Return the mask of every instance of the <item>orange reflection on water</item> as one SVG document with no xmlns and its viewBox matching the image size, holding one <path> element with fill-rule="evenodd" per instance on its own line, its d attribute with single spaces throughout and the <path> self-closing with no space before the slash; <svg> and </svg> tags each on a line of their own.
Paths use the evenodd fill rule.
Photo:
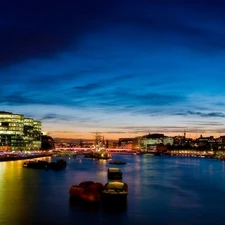
<svg viewBox="0 0 225 225">
<path fill-rule="evenodd" d="M 8 161 L 10 162 L 1 162 L 0 165 L 0 196 L 1 194 L 0 203 L 0 216 L 1 220 L 3 219 L 2 223 L 4 224 L 4 217 L 8 217 L 11 215 L 17 215 L 21 212 L 18 210 L 14 211 L 15 207 L 15 199 L 22 194 L 21 193 L 21 179 L 23 167 L 23 161 L 16 161 L 12 162 Z M 20 207 L 18 206 L 19 207 L 15 209 L 17 209 Z M 23 204 L 22 201 L 21 204 Z"/>
<path fill-rule="evenodd" d="M 27 213 L 31 207 L 33 203 L 33 196 L 37 193 L 35 193 L 38 188 L 35 184 L 35 180 L 39 178 L 39 173 L 28 169 L 24 168 L 23 167 L 24 160 L 20 160 L 17 161 L 0 162 L 0 220 L 0 224 L 6 224 L 4 223 L 9 222 L 7 218 L 11 218 L 11 224 L 17 224 L 17 220 L 22 217 L 24 220 L 25 224 L 28 217 Z M 28 187 L 30 187 L 30 183 L 34 183 L 34 187 L 31 191 Z"/>
</svg>

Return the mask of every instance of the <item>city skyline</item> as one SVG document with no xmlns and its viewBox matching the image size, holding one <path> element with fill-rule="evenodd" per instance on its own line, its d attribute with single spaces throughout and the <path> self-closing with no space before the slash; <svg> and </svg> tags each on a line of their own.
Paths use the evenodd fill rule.
<svg viewBox="0 0 225 225">
<path fill-rule="evenodd" d="M 195 138 L 201 135 L 218 137 L 225 134 L 225 97 L 224 80 L 225 66 L 224 62 L 225 54 L 225 5 L 222 1 L 204 0 L 170 0 L 166 1 L 160 0 L 120 0 L 108 1 L 98 0 L 94 1 L 88 0 L 43 1 L 25 1 L 20 2 L 14 0 L 3 2 L 0 11 L 0 29 L 1 33 L 0 40 L 1 53 L 0 58 L 1 89 L 0 94 L 0 111 L 5 111 L 30 117 L 42 122 L 42 131 L 55 138 L 93 139 L 95 133 L 100 131 L 106 139 L 113 139 L 142 136 L 151 133 L 162 133 L 168 136 L 182 135 L 186 131 L 186 137 Z"/>
</svg>

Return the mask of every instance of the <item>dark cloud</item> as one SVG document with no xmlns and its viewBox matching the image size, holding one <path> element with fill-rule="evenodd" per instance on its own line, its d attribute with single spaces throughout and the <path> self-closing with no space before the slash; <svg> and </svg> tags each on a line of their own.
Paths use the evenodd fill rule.
<svg viewBox="0 0 225 225">
<path fill-rule="evenodd" d="M 219 53 L 225 50 L 225 6 L 222 1 L 196 0 L 107 0 L 92 0 L 38 1 L 2 1 L 0 9 L 0 71 L 1 79 L 0 102 L 1 106 L 8 105 L 9 109 L 18 106 L 22 108 L 30 107 L 49 106 L 48 114 L 38 116 L 42 120 L 51 123 L 64 123 L 74 127 L 76 123 L 94 128 L 97 123 L 99 128 L 106 129 L 106 125 L 101 123 L 100 115 L 109 115 L 122 112 L 138 119 L 164 116 L 167 121 L 169 117 L 177 119 L 176 115 L 184 116 L 186 120 L 197 116 L 206 120 L 222 120 L 225 116 L 222 109 L 224 105 L 222 101 L 223 81 L 223 58 L 218 54 L 216 58 L 213 53 Z M 201 131 L 208 125 L 212 131 L 215 127 L 219 129 L 222 124 L 214 122 L 202 123 L 186 121 L 181 121 L 180 126 L 122 127 L 118 132 L 147 133 L 152 131 L 163 133 L 172 130 L 183 133 L 186 124 L 194 126 L 193 130 Z M 64 111 L 68 116 L 63 115 L 63 112 L 53 111 L 51 106 L 74 109 L 85 110 L 83 115 L 70 115 L 71 111 Z M 207 95 L 212 95 L 211 91 L 221 91 L 216 101 L 211 100 L 205 105 Z M 195 102 L 189 102 L 193 97 L 195 93 L 198 98 Z M 109 133 L 118 133 L 111 126 Z M 96 110 L 96 116 L 91 115 L 92 109 Z M 222 108 L 213 110 L 214 105 Z M 84 113 L 90 112 L 90 117 Z"/>
<path fill-rule="evenodd" d="M 196 134 L 196 138 L 202 133 L 213 133 L 217 132 L 219 133 L 223 133 L 225 129 L 221 128 L 216 128 L 216 129 L 212 127 L 211 128 L 209 124 L 203 124 L 199 126 L 183 126 L 185 125 L 177 126 L 165 126 L 161 125 L 155 126 L 150 125 L 148 126 L 136 126 L 120 127 L 119 129 L 126 133 L 131 133 L 142 134 L 142 136 L 145 132 L 146 134 L 151 133 L 161 133 L 167 136 L 167 133 L 175 133 L 177 136 L 178 134 L 183 135 L 185 131 L 186 133 L 186 137 L 188 137 L 192 134 Z M 206 128 L 206 127 L 208 127 L 207 131 Z"/>
<path fill-rule="evenodd" d="M 74 89 L 81 91 L 86 91 L 84 92 L 92 90 L 95 89 L 93 90 L 100 88 L 98 87 L 102 87 L 103 86 L 99 83 L 91 83 L 81 86 L 75 86 Z"/>
<path fill-rule="evenodd" d="M 154 133 L 160 133 L 166 135 L 166 133 L 170 132 L 173 133 L 173 132 L 178 134 L 179 132 L 182 135 L 187 127 L 182 126 L 178 127 L 172 126 L 158 126 L 134 127 L 131 126 L 130 128 L 128 127 L 122 127 L 121 129 L 125 131 L 123 132 L 130 133 L 134 133 L 138 136 L 145 134 Z"/>
<path fill-rule="evenodd" d="M 131 76 L 120 76 L 110 79 L 101 80 L 97 83 L 89 83 L 82 86 L 78 86 L 73 89 L 69 90 L 60 91 L 56 89 L 50 89 L 54 86 L 52 84 L 48 89 L 46 84 L 46 90 L 40 93 L 41 88 L 37 86 L 35 89 L 28 92 L 15 92 L 11 91 L 11 94 L 1 94 L 1 103 L 5 103 L 13 105 L 41 104 L 52 105 L 56 105 L 76 107 L 97 107 L 100 109 L 116 111 L 119 109 L 121 109 L 132 112 L 140 112 L 148 114 L 152 113 L 152 110 L 145 109 L 146 107 L 153 106 L 163 107 L 164 106 L 172 105 L 186 101 L 186 97 L 179 95 L 166 94 L 152 93 L 144 93 L 136 92 L 135 94 L 135 89 L 127 87 L 122 88 L 116 85 L 118 81 L 119 83 L 123 79 L 128 79 L 133 77 Z M 106 86 L 107 82 L 110 85 Z"/>
<path fill-rule="evenodd" d="M 108 131 L 104 132 L 101 133 L 105 134 L 125 134 L 127 132 L 121 131 Z"/>
<path fill-rule="evenodd" d="M 185 123 L 194 125 L 199 126 L 223 126 L 223 123 L 219 122 L 211 121 L 205 121 L 207 122 L 203 121 L 188 121 Z"/>
<path fill-rule="evenodd" d="M 56 114 L 47 114 L 40 120 L 53 120 L 58 119 L 56 120 L 60 119 L 63 120 L 67 120 L 65 117 L 61 118 L 63 117 L 58 118 L 60 117 Z"/>
<path fill-rule="evenodd" d="M 107 11 L 111 9 L 112 1 L 107 1 L 99 0 L 95 1 L 79 0 L 74 1 L 70 0 L 60 1 L 45 1 L 41 0 L 37 1 L 9 1 L 11 0 L 2 2 L 0 12 L 0 17 L 1 21 L 0 28 L 0 48 L 1 52 L 0 57 L 0 65 L 6 65 L 9 63 L 29 59 L 31 56 L 36 58 L 53 56 L 57 52 L 69 46 L 71 42 L 78 41 L 83 34 L 88 30 L 92 30 L 95 25 L 97 20 L 100 27 L 102 18 L 103 20 L 107 15 Z"/>
<path fill-rule="evenodd" d="M 123 22 L 124 26 L 133 24 L 134 30 L 137 29 L 139 34 L 134 33 L 136 37 L 145 35 L 152 39 L 152 38 L 156 37 L 161 39 L 161 45 L 168 44 L 178 44 L 183 45 L 193 50 L 193 49 L 202 52 L 217 52 L 225 48 L 224 40 L 225 36 L 224 27 L 225 29 L 225 12 L 224 8 L 225 4 L 220 1 L 209 1 L 201 1 L 196 1 L 130 1 L 128 6 L 125 2 L 127 1 L 122 1 L 123 3 L 114 17 L 118 24 Z"/>
<path fill-rule="evenodd" d="M 218 112 L 204 113 L 200 112 L 186 111 L 188 112 L 180 113 L 176 113 L 175 115 L 187 116 L 189 115 L 193 116 L 191 115 L 196 115 L 200 117 L 223 117 L 221 118 L 225 117 L 225 114 L 221 113 L 222 112 Z"/>
<path fill-rule="evenodd" d="M 61 132 L 66 133 L 77 133 L 73 131 L 63 130 L 55 130 L 54 133 L 63 133 Z"/>
<path fill-rule="evenodd" d="M 50 113 L 44 114 L 41 118 L 40 116 L 39 120 L 44 122 L 48 121 L 49 122 L 59 123 L 70 122 L 68 123 L 72 126 L 77 123 L 87 124 L 91 122 L 92 123 L 98 123 L 102 120 L 100 118 L 96 118 L 86 115 L 78 115 L 80 114 L 70 115 L 72 114 L 65 116 L 64 113 L 59 111 L 56 113 L 48 114 Z M 88 126 L 92 127 L 90 126 L 93 126 L 89 124 Z M 33 115 L 32 115 L 33 117 L 35 116 Z"/>
<path fill-rule="evenodd" d="M 172 105 L 176 103 L 182 102 L 186 100 L 185 97 L 176 95 L 165 94 L 151 93 L 146 93 L 140 94 L 133 92 L 130 90 L 120 88 L 110 93 L 105 97 L 108 97 L 104 99 L 103 98 L 99 105 L 108 106 L 112 106 L 116 105 L 120 106 L 124 106 L 124 108 L 133 108 L 135 111 L 135 107 L 142 106 L 154 106 L 152 105 L 159 106 Z"/>
<path fill-rule="evenodd" d="M 225 13 L 224 12 L 224 3 L 221 1 L 180 1 L 158 1 L 152 0 L 146 1 L 110 0 L 106 1 L 102 0 L 93 1 L 89 0 L 42 1 L 44 0 L 24 1 L 2 1 L 0 12 L 0 18 L 1 22 L 0 27 L 0 65 L 4 66 L 14 62 L 35 58 L 52 57 L 58 52 L 67 49 L 68 52 L 71 44 L 75 44 L 75 49 L 79 46 L 79 42 L 84 36 L 88 36 L 90 32 L 98 31 L 102 29 L 121 24 L 142 27 L 145 31 L 145 35 L 148 33 L 154 36 L 153 31 L 162 33 L 166 39 L 171 41 L 176 35 L 180 37 L 174 40 L 192 47 L 213 48 L 218 49 L 225 48 L 224 39 L 225 39 L 224 26 Z M 209 22 L 208 28 L 199 25 L 204 25 Z M 210 26 L 215 27 L 211 30 Z"/>
<path fill-rule="evenodd" d="M 2 95 L 0 102 L 3 103 L 8 103 L 12 105 L 25 105 L 31 102 L 31 100 L 25 96 L 26 95 L 22 92 L 16 92 L 11 94 L 3 96 Z"/>
<path fill-rule="evenodd" d="M 110 87 L 115 85 L 121 82 L 122 81 L 131 79 L 135 77 L 134 75 L 120 75 L 122 76 L 117 76 L 103 79 L 99 78 L 96 77 L 97 81 L 96 83 L 96 81 L 92 83 L 88 83 L 84 85 L 80 86 L 77 86 L 73 87 L 73 89 L 78 90 L 80 95 L 84 94 L 85 93 L 89 92 L 93 90 L 98 90 L 104 88 L 104 90 L 108 88 L 106 87 Z"/>
<path fill-rule="evenodd" d="M 107 111 L 108 110 L 116 112 L 116 111 L 120 110 L 124 110 L 128 112 L 135 112 L 139 109 L 140 109 L 151 106 L 156 106 L 161 107 L 175 104 L 177 103 L 186 101 L 185 97 L 181 96 L 161 94 L 152 93 L 142 94 L 132 93 L 132 90 L 122 89 L 124 90 L 118 89 L 106 92 L 92 93 L 90 93 L 89 97 L 86 93 L 85 99 L 85 103 L 83 102 L 82 101 L 82 95 L 80 96 L 81 98 L 80 104 L 85 104 L 89 105 L 90 107 L 93 106 L 97 106 Z M 145 110 L 141 112 L 146 112 L 148 115 L 151 111 L 152 110 L 145 111 Z M 75 102 L 77 103 L 80 101 L 78 100 Z M 80 98 L 77 95 L 78 99 Z"/>
</svg>

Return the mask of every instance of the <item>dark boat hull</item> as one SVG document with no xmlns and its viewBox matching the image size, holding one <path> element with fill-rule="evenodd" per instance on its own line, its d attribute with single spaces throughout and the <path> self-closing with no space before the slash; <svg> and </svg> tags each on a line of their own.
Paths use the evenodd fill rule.
<svg viewBox="0 0 225 225">
<path fill-rule="evenodd" d="M 88 202 L 100 202 L 101 198 L 101 192 L 103 188 L 103 186 L 102 184 L 98 182 L 89 181 L 86 181 L 82 182 L 78 185 L 72 185 L 69 190 L 70 198 L 77 199 Z"/>
<path fill-rule="evenodd" d="M 38 169 L 46 169 L 46 170 L 50 169 L 55 170 L 59 170 L 63 169 L 67 166 L 67 162 L 64 160 L 60 159 L 55 162 L 41 161 L 43 160 L 33 161 L 27 161 L 23 163 L 23 167 L 25 168 Z"/>
<path fill-rule="evenodd" d="M 110 181 L 106 183 L 102 192 L 102 201 L 103 205 L 108 206 L 113 206 L 117 207 L 123 205 L 127 205 L 128 185 L 122 181 Z"/>
<path fill-rule="evenodd" d="M 113 193 L 115 194 L 109 193 L 104 193 L 103 191 L 102 197 L 102 201 L 113 202 L 118 202 L 116 203 L 127 201 L 127 192 L 126 194 L 122 193 Z"/>
</svg>

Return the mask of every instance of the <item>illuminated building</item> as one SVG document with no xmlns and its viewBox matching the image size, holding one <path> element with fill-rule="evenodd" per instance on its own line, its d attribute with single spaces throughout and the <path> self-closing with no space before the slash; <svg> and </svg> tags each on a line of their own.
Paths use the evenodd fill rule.
<svg viewBox="0 0 225 225">
<path fill-rule="evenodd" d="M 133 144 L 134 138 L 119 138 L 118 145 L 119 148 L 128 148 L 132 149 L 133 148 Z"/>
<path fill-rule="evenodd" d="M 24 115 L 20 114 L 14 114 L 10 112 L 4 112 L 0 111 L 0 150 L 7 151 L 13 151 L 36 150 L 40 150 L 41 144 L 41 123 L 40 121 L 36 121 L 31 118 L 25 118 Z"/>
<path fill-rule="evenodd" d="M 151 150 L 155 150 L 161 148 L 163 147 L 161 146 L 172 145 L 173 145 L 174 141 L 174 138 L 172 137 L 168 137 L 163 135 L 165 134 L 160 134 L 156 133 L 154 134 L 149 134 L 141 137 L 140 140 L 140 146 L 145 149 L 151 151 Z"/>
</svg>

